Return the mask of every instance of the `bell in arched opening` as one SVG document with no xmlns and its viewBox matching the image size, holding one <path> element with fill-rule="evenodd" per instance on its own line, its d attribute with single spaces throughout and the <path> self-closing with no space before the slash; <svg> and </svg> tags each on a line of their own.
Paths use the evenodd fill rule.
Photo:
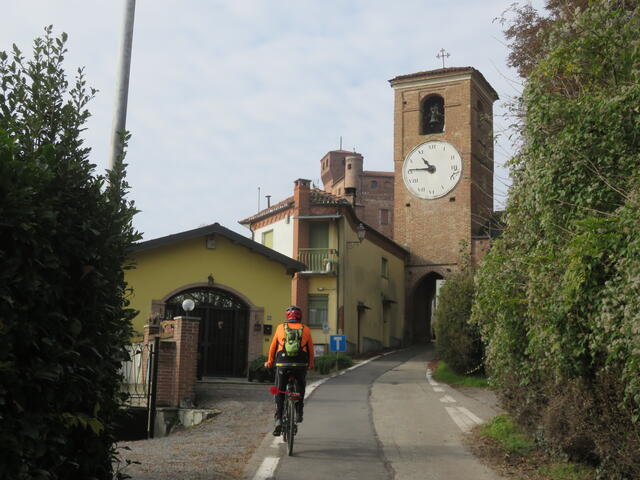
<svg viewBox="0 0 640 480">
<path fill-rule="evenodd" d="M 421 115 L 422 120 L 421 125 L 421 134 L 441 133 L 444 131 L 445 119 L 444 99 L 438 95 L 433 95 L 428 97 L 422 102 Z"/>
</svg>

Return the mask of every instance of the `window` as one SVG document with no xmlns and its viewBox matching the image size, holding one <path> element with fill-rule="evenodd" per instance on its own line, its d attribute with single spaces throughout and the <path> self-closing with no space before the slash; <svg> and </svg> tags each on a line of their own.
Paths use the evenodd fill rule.
<svg viewBox="0 0 640 480">
<path fill-rule="evenodd" d="M 380 225 L 388 225 L 389 223 L 389 210 L 387 209 L 380 209 Z"/>
<path fill-rule="evenodd" d="M 384 279 L 389 277 L 389 269 L 388 260 L 382 256 L 381 261 L 381 275 Z"/>
<path fill-rule="evenodd" d="M 374 180 L 372 181 L 371 182 L 371 189 L 377 189 L 378 186 L 378 182 Z"/>
<path fill-rule="evenodd" d="M 310 294 L 308 297 L 309 314 L 308 315 L 308 326 L 315 328 L 322 328 L 328 321 L 328 294 Z"/>
<path fill-rule="evenodd" d="M 269 248 L 273 248 L 273 230 L 269 230 L 262 233 L 262 241 L 261 243 L 265 246 Z"/>
</svg>

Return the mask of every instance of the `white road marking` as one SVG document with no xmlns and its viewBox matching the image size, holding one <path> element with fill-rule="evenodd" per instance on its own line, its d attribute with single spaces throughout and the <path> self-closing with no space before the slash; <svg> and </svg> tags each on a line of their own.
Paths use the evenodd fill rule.
<svg viewBox="0 0 640 480">
<path fill-rule="evenodd" d="M 442 387 L 433 387 L 434 392 L 441 393 L 445 391 Z"/>
<path fill-rule="evenodd" d="M 261 465 L 252 480 L 266 480 L 272 477 L 280 459 L 279 457 L 265 457 Z M 328 380 L 335 377 L 337 375 L 335 374 L 327 377 L 307 385 L 305 391 L 305 400 L 319 386 Z M 396 352 L 397 351 L 391 351 L 371 358 L 356 364 L 340 373 L 341 376 L 348 371 L 358 368 L 376 359 Z M 271 447 L 278 448 L 280 444 L 284 443 L 282 436 L 274 437 Z"/>
<path fill-rule="evenodd" d="M 456 425 L 465 433 L 469 433 L 473 427 L 477 424 L 481 424 L 483 421 L 473 414 L 467 409 L 463 407 L 444 407 Z"/>
<path fill-rule="evenodd" d="M 440 402 L 445 403 L 456 403 L 456 400 L 452 397 L 448 395 L 444 395 L 446 396 L 440 398 Z"/>
<path fill-rule="evenodd" d="M 266 457 L 263 461 L 261 465 L 256 473 L 253 478 L 253 480 L 266 480 L 273 477 L 274 473 L 279 461 L 279 457 Z"/>
<path fill-rule="evenodd" d="M 433 381 L 432 373 L 431 369 L 427 369 L 426 374 L 426 378 L 428 382 L 431 386 L 439 386 L 439 385 L 434 379 Z"/>
<path fill-rule="evenodd" d="M 326 381 L 328 379 L 322 379 L 307 385 L 305 391 L 305 399 L 320 385 Z"/>
<path fill-rule="evenodd" d="M 459 411 L 463 412 L 466 415 L 474 422 L 479 425 L 483 423 L 483 420 L 464 407 L 457 407 Z"/>
<path fill-rule="evenodd" d="M 305 399 L 307 399 L 312 392 L 319 386 L 324 383 L 328 380 L 337 376 L 343 375 L 347 372 L 360 367 L 370 362 L 383 356 L 385 356 L 396 352 L 392 351 L 384 354 L 373 357 L 362 362 L 356 364 L 338 373 L 322 379 L 307 385 L 305 392 Z"/>
</svg>

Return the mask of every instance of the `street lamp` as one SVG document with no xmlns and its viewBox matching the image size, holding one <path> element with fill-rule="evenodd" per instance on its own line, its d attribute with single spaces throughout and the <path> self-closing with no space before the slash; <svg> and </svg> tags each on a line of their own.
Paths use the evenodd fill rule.
<svg viewBox="0 0 640 480">
<path fill-rule="evenodd" d="M 185 299 L 182 303 L 182 307 L 185 312 L 187 317 L 188 317 L 190 312 L 194 310 L 195 306 L 195 302 L 191 299 Z"/>
</svg>

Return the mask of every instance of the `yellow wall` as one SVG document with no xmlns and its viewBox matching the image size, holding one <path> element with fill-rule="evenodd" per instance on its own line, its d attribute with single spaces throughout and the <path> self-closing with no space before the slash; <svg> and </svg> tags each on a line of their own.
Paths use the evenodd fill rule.
<svg viewBox="0 0 640 480">
<path fill-rule="evenodd" d="M 309 294 L 324 294 L 328 295 L 328 322 L 330 329 L 330 334 L 325 334 L 321 328 L 311 328 L 312 338 L 314 345 L 318 345 L 323 344 L 327 345 L 326 350 L 328 353 L 329 335 L 337 333 L 337 300 L 336 277 L 332 275 L 324 276 L 313 276 L 309 278 Z M 331 248 L 336 248 L 332 246 Z"/>
<path fill-rule="evenodd" d="M 404 261 L 368 240 L 358 243 L 356 233 L 347 221 L 343 219 L 346 233 L 343 238 L 342 257 L 344 265 L 340 282 L 344 295 L 345 334 L 348 342 L 355 346 L 358 341 L 357 334 L 358 302 L 362 302 L 369 308 L 361 314 L 360 330 L 361 350 L 366 350 L 367 346 L 364 337 L 380 342 L 382 347 L 398 346 L 398 342 L 402 340 L 404 327 Z M 388 279 L 381 275 L 381 257 L 387 258 L 389 269 Z M 397 302 L 388 305 L 387 318 L 385 323 L 382 300 L 385 296 Z"/>
<path fill-rule="evenodd" d="M 171 292 L 185 285 L 198 282 L 207 282 L 207 277 L 211 274 L 214 278 L 214 286 L 221 285 L 231 288 L 241 293 L 255 306 L 264 308 L 264 323 L 276 325 L 283 319 L 285 308 L 289 306 L 291 293 L 291 276 L 287 274 L 283 264 L 271 260 L 240 245 L 234 244 L 224 237 L 216 235 L 216 249 L 206 249 L 205 244 L 205 237 L 196 238 L 135 253 L 131 256 L 137 265 L 136 269 L 125 272 L 125 280 L 134 291 L 131 297 L 131 307 L 140 311 L 134 322 L 134 328 L 137 334 L 142 334 L 144 325 L 148 323 L 152 300 L 159 300 Z M 265 337 L 263 351 L 267 353 L 270 339 Z"/>
</svg>

